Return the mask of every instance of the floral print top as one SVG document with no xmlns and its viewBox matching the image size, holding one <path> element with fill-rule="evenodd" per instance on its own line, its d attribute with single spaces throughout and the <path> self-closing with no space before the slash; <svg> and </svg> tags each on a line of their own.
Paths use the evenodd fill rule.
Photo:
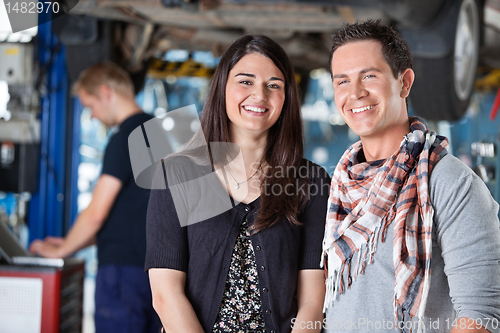
<svg viewBox="0 0 500 333">
<path fill-rule="evenodd" d="M 232 332 L 236 333 L 259 332 L 265 332 L 265 327 L 262 312 L 262 307 L 258 285 L 258 276 L 256 267 L 255 256 L 251 240 L 248 231 L 247 221 L 243 219 L 232 255 L 231 263 L 226 281 L 226 285 L 218 317 L 212 331 L 213 333 Z"/>
</svg>

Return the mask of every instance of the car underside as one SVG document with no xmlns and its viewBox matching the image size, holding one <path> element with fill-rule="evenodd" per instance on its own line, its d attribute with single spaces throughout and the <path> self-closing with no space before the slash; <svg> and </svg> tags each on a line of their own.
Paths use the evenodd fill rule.
<svg viewBox="0 0 500 333">
<path fill-rule="evenodd" d="M 74 74 L 92 63 L 103 60 L 117 61 L 138 78 L 144 75 L 149 59 L 173 49 L 200 50 L 210 51 L 216 56 L 222 54 L 228 45 L 244 33 L 264 34 L 276 40 L 287 52 L 298 73 L 304 78 L 310 70 L 328 67 L 328 50 L 332 33 L 346 23 L 374 19 L 393 26 L 402 33 L 412 49 L 417 76 L 411 97 L 413 107 L 416 113 L 428 119 L 445 120 L 457 120 L 465 113 L 471 96 L 484 33 L 483 24 L 484 8 L 499 7 L 500 1 L 462 0 L 417 1 L 405 0 L 357 0 L 353 1 L 341 0 L 308 1 L 302 0 L 270 0 L 266 1 L 250 0 L 147 0 L 137 1 L 123 0 L 75 0 L 66 2 L 71 14 L 60 19 L 56 26 L 61 40 L 68 48 Z M 86 50 L 85 57 L 81 56 L 81 50 Z"/>
</svg>

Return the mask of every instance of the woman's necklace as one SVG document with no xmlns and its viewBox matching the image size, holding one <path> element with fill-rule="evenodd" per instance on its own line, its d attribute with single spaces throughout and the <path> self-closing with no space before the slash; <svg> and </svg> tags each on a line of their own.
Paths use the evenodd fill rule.
<svg viewBox="0 0 500 333">
<path fill-rule="evenodd" d="M 240 185 L 245 183 L 255 176 L 261 169 L 262 168 L 262 164 L 260 164 L 258 169 L 248 178 L 245 181 L 239 182 L 238 183 L 232 174 L 230 170 L 229 166 L 227 166 L 227 169 L 231 178 L 235 183 L 235 188 L 237 191 L 240 187 Z"/>
</svg>

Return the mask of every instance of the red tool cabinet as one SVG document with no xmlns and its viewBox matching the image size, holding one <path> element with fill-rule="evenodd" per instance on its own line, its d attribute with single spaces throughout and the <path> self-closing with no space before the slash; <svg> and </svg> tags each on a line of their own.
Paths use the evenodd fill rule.
<svg viewBox="0 0 500 333">
<path fill-rule="evenodd" d="M 53 266 L 11 265 L 0 265 L 0 320 L 0 333 L 81 333 L 82 327 L 82 311 L 84 268 L 84 261 L 79 259 L 60 261 L 63 263 L 59 267 Z"/>
</svg>

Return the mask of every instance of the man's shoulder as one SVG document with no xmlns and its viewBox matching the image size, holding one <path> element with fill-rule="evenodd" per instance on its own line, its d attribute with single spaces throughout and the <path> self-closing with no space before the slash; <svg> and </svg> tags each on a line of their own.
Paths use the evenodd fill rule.
<svg viewBox="0 0 500 333">
<path fill-rule="evenodd" d="M 466 165 L 460 160 L 456 157 L 451 154 L 447 154 L 436 163 L 430 175 L 430 185 L 443 185 L 455 183 L 459 180 L 470 177 L 477 177 L 471 168 Z"/>
<path fill-rule="evenodd" d="M 456 157 L 450 154 L 446 154 L 435 166 L 430 175 L 429 184 L 429 190 L 431 201 L 436 208 L 444 209 L 450 205 L 460 203 L 466 205 L 470 200 L 471 196 L 482 198 L 483 201 L 494 201 L 485 183 L 471 168 L 466 165 Z"/>
<path fill-rule="evenodd" d="M 443 197 L 449 197 L 451 198 L 471 186 L 472 183 L 480 183 L 481 181 L 478 177 L 473 171 L 473 170 L 456 157 L 451 154 L 447 154 L 436 163 L 429 177 L 429 191 L 432 203 L 436 203 L 444 199 Z"/>
<path fill-rule="evenodd" d="M 128 143 L 128 138 L 131 132 L 135 130 L 138 127 L 154 118 L 152 116 L 143 112 L 141 112 L 133 115 L 126 119 L 120 124 L 118 126 L 114 132 L 109 139 L 109 142 L 113 141 L 117 141 L 121 142 L 123 141 Z"/>
<path fill-rule="evenodd" d="M 138 127 L 154 118 L 154 117 L 146 113 L 142 112 L 139 112 L 132 115 L 119 124 L 119 131 L 115 134 L 119 136 L 122 135 L 127 136 L 134 130 Z"/>
<path fill-rule="evenodd" d="M 138 123 L 144 123 L 156 117 L 142 111 L 131 116 L 130 119 L 132 119 Z"/>
</svg>

